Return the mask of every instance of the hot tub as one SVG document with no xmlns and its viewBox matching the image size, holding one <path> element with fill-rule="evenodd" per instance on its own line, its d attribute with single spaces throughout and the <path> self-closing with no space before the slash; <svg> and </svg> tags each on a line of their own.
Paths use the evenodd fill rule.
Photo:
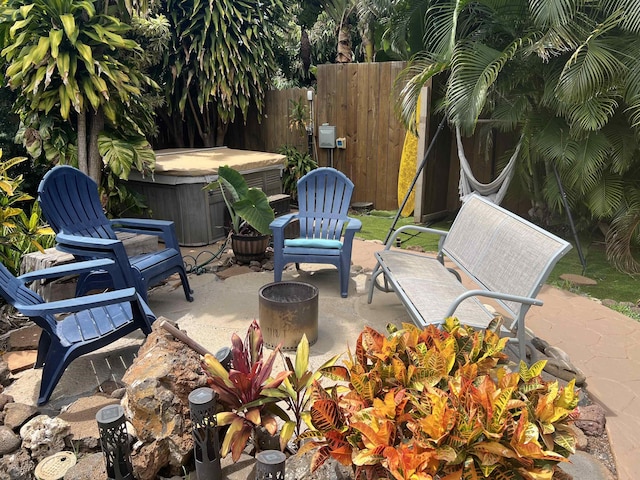
<svg viewBox="0 0 640 480">
<path fill-rule="evenodd" d="M 226 209 L 221 193 L 218 189 L 208 191 L 202 189 L 209 183 L 217 179 L 218 166 L 227 165 L 241 172 L 250 187 L 261 188 L 268 196 L 282 193 L 282 173 L 286 156 L 273 153 L 232 149 L 224 147 L 198 149 L 178 149 L 160 150 L 156 152 L 156 167 L 153 177 L 143 177 L 137 172 L 131 172 L 128 183 L 131 189 L 145 196 L 153 218 L 174 221 L 179 244 L 183 246 L 197 246 L 210 244 L 225 237 L 224 224 Z"/>
</svg>

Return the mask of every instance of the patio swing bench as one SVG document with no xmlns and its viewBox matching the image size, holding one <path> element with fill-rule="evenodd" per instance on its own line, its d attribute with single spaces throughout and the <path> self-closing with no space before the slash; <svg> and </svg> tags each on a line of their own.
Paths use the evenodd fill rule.
<svg viewBox="0 0 640 480">
<path fill-rule="evenodd" d="M 465 325 L 482 329 L 487 327 L 496 314 L 481 302 L 482 298 L 493 298 L 511 319 L 510 325 L 502 332 L 517 339 L 519 357 L 526 362 L 526 344 L 525 316 L 532 305 L 540 306 L 543 302 L 536 297 L 556 263 L 572 247 L 569 243 L 478 195 L 472 194 L 464 202 L 449 231 L 413 225 L 404 226 L 395 231 L 386 244 L 384 250 L 375 253 L 377 264 L 372 274 L 368 302 L 372 302 L 374 289 L 394 291 L 402 302 L 414 323 L 422 328 L 430 324 L 440 324 L 448 317 L 455 316 Z M 391 248 L 400 233 L 414 231 L 441 235 L 437 257 Z M 457 270 L 445 266 L 445 257 L 466 275 L 465 283 L 474 285 L 469 289 L 464 285 Z M 383 281 L 377 280 L 383 274 Z"/>
</svg>

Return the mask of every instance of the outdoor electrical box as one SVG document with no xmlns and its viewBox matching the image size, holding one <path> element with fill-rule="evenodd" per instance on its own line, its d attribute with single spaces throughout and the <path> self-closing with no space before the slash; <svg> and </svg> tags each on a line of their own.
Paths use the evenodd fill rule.
<svg viewBox="0 0 640 480">
<path fill-rule="evenodd" d="M 327 124 L 323 124 L 318 127 L 318 144 L 320 148 L 334 149 L 336 146 L 336 127 Z"/>
</svg>

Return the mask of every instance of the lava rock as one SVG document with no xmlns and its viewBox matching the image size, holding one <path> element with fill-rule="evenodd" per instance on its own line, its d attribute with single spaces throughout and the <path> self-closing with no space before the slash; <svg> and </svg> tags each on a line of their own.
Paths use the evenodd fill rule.
<svg viewBox="0 0 640 480">
<path fill-rule="evenodd" d="M 19 448 L 21 444 L 21 440 L 13 431 L 10 427 L 4 426 L 0 426 L 0 456 L 6 455 L 15 451 Z"/>
</svg>

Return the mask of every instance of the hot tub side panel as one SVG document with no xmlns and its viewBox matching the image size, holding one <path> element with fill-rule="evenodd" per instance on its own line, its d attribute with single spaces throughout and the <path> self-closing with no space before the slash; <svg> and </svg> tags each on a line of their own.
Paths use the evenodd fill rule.
<svg viewBox="0 0 640 480">
<path fill-rule="evenodd" d="M 181 246 L 199 246 L 211 244 L 226 237 L 224 225 L 227 215 L 226 208 L 221 192 L 217 189 L 209 191 L 204 189 L 206 182 L 186 183 L 178 183 L 184 181 L 185 177 L 173 177 L 172 181 L 167 181 L 166 175 L 162 181 L 154 181 L 150 178 L 138 179 L 130 179 L 128 185 L 132 190 L 139 193 L 145 197 L 147 204 L 151 208 L 150 217 L 157 219 L 174 221 L 178 240 Z M 242 173 L 250 187 L 260 188 L 268 195 L 282 194 L 281 167 L 275 167 L 266 170 L 254 172 Z"/>
</svg>

